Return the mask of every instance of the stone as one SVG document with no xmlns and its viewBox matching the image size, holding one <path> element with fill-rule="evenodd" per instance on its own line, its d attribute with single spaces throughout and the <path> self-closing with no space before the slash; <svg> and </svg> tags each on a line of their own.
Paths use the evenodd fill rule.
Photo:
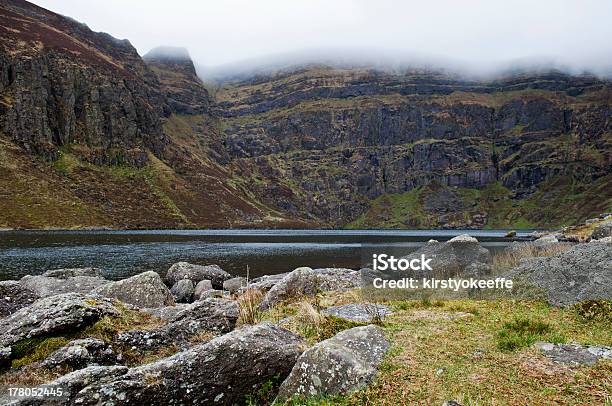
<svg viewBox="0 0 612 406">
<path fill-rule="evenodd" d="M 564 252 L 551 256 L 526 259 L 504 276 L 508 279 L 521 280 L 543 292 L 548 302 L 555 306 L 569 306 L 585 300 L 612 300 L 612 250 L 609 244 L 599 243 L 582 243 L 576 245 Z"/>
<path fill-rule="evenodd" d="M 271 289 L 274 285 L 281 281 L 281 280 L 290 273 L 287 272 L 279 274 L 271 275 L 265 275 L 254 279 L 249 283 L 250 288 L 257 289 L 262 291 L 266 291 Z M 244 291 L 244 287 L 242 290 Z"/>
<path fill-rule="evenodd" d="M 40 299 L 29 306 L 19 310 L 3 320 L 3 330 L 0 336 L 0 347 L 9 347 L 25 339 L 39 337 L 62 332 L 78 330 L 94 323 L 104 316 L 115 316 L 119 313 L 110 300 L 105 298 L 75 293 L 68 293 Z"/>
<path fill-rule="evenodd" d="M 33 276 L 28 275 L 23 277 L 20 281 L 21 285 L 35 292 L 40 297 L 46 297 L 66 293 L 82 293 L 86 294 L 92 292 L 93 290 L 110 282 L 103 278 L 96 276 L 69 276 L 64 279 L 55 277 L 41 276 L 43 275 Z"/>
<path fill-rule="evenodd" d="M 191 264 L 186 262 L 178 262 L 171 266 L 168 271 L 165 278 L 166 282 L 169 286 L 173 286 L 177 282 L 182 279 L 189 279 L 196 284 L 202 280 L 210 280 L 215 289 L 223 289 L 223 282 L 231 278 L 230 274 L 224 271 L 217 265 L 208 265 L 204 266 Z"/>
<path fill-rule="evenodd" d="M 389 347 L 389 343 L 379 328 L 375 326 L 370 325 L 346 330 L 329 339 L 316 344 L 301 355 L 295 364 L 289 375 L 281 385 L 277 398 L 277 402 L 283 402 L 295 396 L 307 398 L 318 396 L 325 396 L 344 395 L 364 387 L 375 377 L 378 367 L 382 361 L 385 353 Z"/>
<path fill-rule="evenodd" d="M 194 295 L 195 289 L 194 283 L 188 279 L 183 279 L 176 282 L 172 287 L 170 291 L 172 294 L 176 302 L 181 303 L 188 303 L 192 301 Z"/>
<path fill-rule="evenodd" d="M 533 345 L 538 349 L 548 358 L 557 363 L 573 365 L 594 365 L 599 359 L 612 359 L 612 347 L 600 346 L 591 345 L 591 346 L 576 344 L 556 344 L 543 342 L 539 342 Z"/>
<path fill-rule="evenodd" d="M 515 230 L 510 230 L 512 231 L 508 231 L 505 235 L 506 238 L 511 238 L 516 237 L 517 233 Z"/>
<path fill-rule="evenodd" d="M 70 277 L 84 276 L 91 277 L 103 277 L 103 273 L 101 269 L 97 268 L 87 267 L 89 268 L 69 268 L 63 269 L 49 270 L 43 273 L 42 276 L 50 277 L 55 278 L 66 279 Z"/>
<path fill-rule="evenodd" d="M 200 300 L 204 298 L 203 296 L 205 292 L 209 291 L 213 289 L 211 280 L 203 280 L 199 282 L 198 282 L 196 286 L 195 285 L 194 293 L 193 295 L 195 300 Z"/>
<path fill-rule="evenodd" d="M 39 364 L 40 366 L 48 368 L 58 368 L 69 367 L 74 370 L 84 368 L 90 365 L 115 365 L 122 359 L 115 353 L 110 345 L 99 339 L 93 338 L 87 338 L 72 341 L 63 347 L 55 351 Z"/>
<path fill-rule="evenodd" d="M 5 317 L 24 307 L 28 306 L 40 297 L 35 292 L 22 285 L 16 281 L 0 281 L 0 318 Z"/>
<path fill-rule="evenodd" d="M 50 405 L 63 406 L 73 406 L 76 398 L 81 390 L 93 384 L 97 384 L 102 385 L 120 377 L 128 372 L 128 368 L 124 366 L 90 366 L 83 369 L 80 369 L 62 376 L 53 381 L 39 386 L 42 389 L 46 388 L 53 389 L 62 388 L 63 393 L 61 397 L 57 397 L 51 402 L 48 397 L 23 397 L 11 399 L 7 398 L 0 398 L 0 404 L 4 405 L 9 404 L 13 406 L 46 406 Z"/>
<path fill-rule="evenodd" d="M 241 289 L 242 288 L 247 286 L 247 279 L 243 277 L 237 277 L 226 280 L 223 284 L 223 289 L 233 294 L 238 293 Z"/>
<path fill-rule="evenodd" d="M 91 382 L 89 386 L 83 388 L 65 404 L 93 405 L 100 404 L 220 404 L 243 404 L 247 395 L 255 393 L 264 385 L 272 379 L 284 379 L 288 374 L 305 347 L 304 341 L 298 336 L 269 322 L 253 326 L 245 327 L 155 362 L 141 366 L 132 368 L 109 382 Z"/>
<path fill-rule="evenodd" d="M 172 294 L 164 284 L 158 274 L 152 271 L 148 271 L 120 281 L 112 282 L 95 289 L 92 293 L 100 295 L 105 297 L 114 298 L 126 303 L 143 308 L 150 308 L 167 306 L 175 303 Z"/>
<path fill-rule="evenodd" d="M 612 220 L 608 220 L 596 226 L 592 233 L 591 238 L 594 239 L 599 239 L 612 236 Z"/>
<path fill-rule="evenodd" d="M 191 337 L 204 332 L 219 334 L 226 333 L 234 329 L 239 316 L 239 306 L 236 301 L 221 299 L 205 299 L 186 305 L 178 305 L 173 307 L 163 308 L 155 311 L 154 315 L 158 315 L 168 323 L 158 329 L 150 330 L 132 330 L 121 333 L 117 336 L 117 341 L 124 345 L 140 350 L 156 349 L 164 346 L 188 344 Z"/>
<path fill-rule="evenodd" d="M 306 267 L 296 269 L 288 274 L 271 288 L 266 294 L 259 307 L 264 310 L 280 302 L 303 295 L 312 296 L 323 291 L 340 291 L 360 287 L 362 283 L 361 280 L 360 272 L 342 268 L 325 268 L 313 270 L 313 269 Z"/>
<path fill-rule="evenodd" d="M 198 300 L 203 300 L 209 298 L 221 298 L 225 297 L 224 291 L 222 290 L 213 289 L 202 292 Z"/>
<path fill-rule="evenodd" d="M 477 239 L 466 234 L 453 238 L 446 242 L 429 242 L 414 252 L 402 258 L 409 259 L 407 260 L 420 259 L 423 255 L 427 259 L 432 258 L 429 264 L 432 270 L 385 272 L 389 277 L 414 277 L 418 278 L 425 277 L 436 277 L 444 279 L 463 276 L 466 270 L 472 270 L 477 269 L 479 274 L 483 275 L 487 275 L 491 273 L 490 265 L 491 259 L 490 252 L 485 248 L 480 245 Z"/>
<path fill-rule="evenodd" d="M 381 320 L 392 313 L 390 308 L 388 306 L 379 304 L 371 304 L 350 304 L 332 307 L 322 310 L 321 314 L 329 315 L 355 322 L 367 323 L 378 320 Z"/>
</svg>

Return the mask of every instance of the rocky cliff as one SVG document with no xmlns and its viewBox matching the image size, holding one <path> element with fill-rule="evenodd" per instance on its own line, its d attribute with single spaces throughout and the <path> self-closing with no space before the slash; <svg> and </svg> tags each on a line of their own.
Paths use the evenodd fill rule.
<svg viewBox="0 0 612 406">
<path fill-rule="evenodd" d="M 470 79 L 431 70 L 386 71 L 313 65 L 219 83 L 212 97 L 197 76 L 187 50 L 160 47 L 141 58 L 129 42 L 89 30 L 87 26 L 20 0 L 0 0 L 0 227 L 330 227 L 552 227 L 581 220 L 612 208 L 612 126 L 611 122 L 612 88 L 609 81 L 586 75 L 573 76 L 558 72 L 514 74 L 491 80 Z"/>
<path fill-rule="evenodd" d="M 437 227 L 534 226 L 566 220 L 569 215 L 584 216 L 587 212 L 609 207 L 611 193 L 604 188 L 611 185 L 609 176 L 612 162 L 611 86 L 609 82 L 588 76 L 571 76 L 558 72 L 528 75 L 515 75 L 493 81 L 471 81 L 435 72 L 411 71 L 391 73 L 364 69 L 338 69 L 322 66 L 314 66 L 305 69 L 229 83 L 218 92 L 217 113 L 222 119 L 228 152 L 235 160 L 250 164 L 264 183 L 251 182 L 251 188 L 287 211 L 304 211 L 336 225 L 350 224 L 360 227 Z M 586 202 L 579 196 L 588 186 L 598 190 L 596 201 Z M 554 211 L 561 206 L 566 213 L 546 213 L 542 204 Z"/>
</svg>

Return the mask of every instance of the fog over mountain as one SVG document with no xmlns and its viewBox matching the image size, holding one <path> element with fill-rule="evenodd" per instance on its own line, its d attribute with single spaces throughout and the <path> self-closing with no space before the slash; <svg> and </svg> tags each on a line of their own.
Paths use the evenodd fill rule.
<svg viewBox="0 0 612 406">
<path fill-rule="evenodd" d="M 105 31 L 118 38 L 128 38 L 142 56 L 156 46 L 180 46 L 188 49 L 202 75 L 220 76 L 285 67 L 307 63 L 331 63 L 335 65 L 368 65 L 390 69 L 397 69 L 407 66 L 443 68 L 465 74 L 489 74 L 516 68 L 557 68 L 573 73 L 589 72 L 608 77 L 612 71 L 612 27 L 612 2 L 604 0 L 569 1 L 544 0 L 536 2 L 523 0 L 503 1 L 472 0 L 460 2 L 449 0 L 418 2 L 347 0 L 328 2 L 318 0 L 285 2 L 278 0 L 257 1 L 239 0 L 223 2 L 181 0 L 170 3 L 156 0 L 145 3 L 114 0 L 103 2 L 84 2 L 76 0 L 36 0 L 36 4 L 85 22 L 95 31 Z"/>
</svg>

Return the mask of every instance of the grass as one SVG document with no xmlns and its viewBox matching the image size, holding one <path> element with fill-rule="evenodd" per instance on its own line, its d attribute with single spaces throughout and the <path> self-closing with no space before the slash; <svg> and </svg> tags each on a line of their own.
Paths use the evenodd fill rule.
<svg viewBox="0 0 612 406">
<path fill-rule="evenodd" d="M 512 250 L 505 250 L 495 253 L 492 258 L 492 268 L 494 274 L 500 274 L 513 268 L 520 264 L 521 261 L 528 258 L 553 256 L 569 250 L 572 246 L 572 244 L 566 243 L 557 243 L 555 244 L 551 244 L 541 247 L 535 246 L 532 244 L 522 244 L 514 249 Z"/>
<path fill-rule="evenodd" d="M 612 345 L 612 331 L 609 320 L 590 316 L 588 310 L 553 308 L 542 302 L 509 300 L 481 301 L 464 299 L 443 301 L 425 298 L 418 300 L 386 300 L 385 304 L 392 306 L 394 314 L 386 318 L 383 328 L 392 345 L 376 379 L 371 386 L 348 395 L 310 399 L 294 399 L 294 405 L 436 405 L 453 398 L 463 405 L 586 404 L 602 404 L 612 390 L 612 361 L 602 361 L 593 366 L 577 367 L 565 367 L 552 363 L 531 346 L 535 341 L 564 342 L 574 341 L 583 344 Z M 301 312 L 304 321 L 318 318 L 311 308 L 294 303 L 283 305 L 282 313 L 296 315 Z M 320 299 L 324 306 L 356 300 L 355 292 L 337 293 L 322 295 Z M 594 308 L 593 313 L 605 315 L 610 303 L 587 304 L 585 309 Z M 451 318 L 446 316 L 462 313 L 470 316 Z M 280 309 L 270 309 L 263 317 L 267 317 Z"/>
</svg>

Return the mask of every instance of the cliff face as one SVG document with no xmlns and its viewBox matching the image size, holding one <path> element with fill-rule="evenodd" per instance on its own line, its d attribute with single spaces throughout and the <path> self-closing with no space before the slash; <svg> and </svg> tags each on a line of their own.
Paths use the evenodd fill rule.
<svg viewBox="0 0 612 406">
<path fill-rule="evenodd" d="M 0 227 L 120 227 L 124 228 L 231 227 L 552 227 L 579 220 L 612 209 L 612 87 L 610 82 L 587 76 L 571 76 L 556 72 L 514 76 L 490 81 L 469 80 L 431 71 L 384 72 L 365 69 L 341 69 L 317 66 L 223 83 L 212 98 L 198 77 L 187 51 L 173 48 L 155 49 L 142 59 L 129 44 L 21 0 L 0 1 Z"/>
<path fill-rule="evenodd" d="M 160 118 L 166 115 L 166 106 L 155 77 L 128 41 L 119 41 L 105 34 L 92 32 L 86 26 L 23 1 L 4 1 L 0 1 L 0 33 L 2 40 L 0 47 L 0 89 L 2 96 L 0 103 L 0 128 L 18 144 L 29 150 L 56 159 L 56 148 L 73 143 L 89 146 L 88 161 L 100 163 L 125 161 L 142 166 L 146 160 L 145 148 L 159 155 L 165 143 Z"/>
<path fill-rule="evenodd" d="M 183 48 L 165 47 L 160 47 L 150 51 L 143 58 L 147 65 L 158 76 L 161 86 L 161 90 L 166 96 L 171 109 L 178 114 L 205 114 L 209 113 L 209 106 L 210 102 L 209 95 L 202 82 L 197 76 L 193 63 L 187 50 Z"/>
<path fill-rule="evenodd" d="M 336 225 L 354 222 L 358 226 L 484 227 L 492 225 L 488 217 L 500 215 L 494 209 L 461 197 L 462 189 L 476 191 L 497 186 L 505 190 L 504 199 L 515 199 L 516 213 L 510 210 L 495 222 L 495 226 L 536 225 L 555 221 L 536 210 L 518 207 L 549 182 L 564 180 L 587 185 L 609 175 L 612 163 L 612 88 L 608 82 L 591 77 L 574 77 L 559 73 L 518 76 L 490 82 L 467 81 L 431 72 L 412 72 L 393 74 L 358 69 L 350 70 L 316 67 L 290 73 L 229 84 L 219 92 L 218 114 L 222 116 L 228 152 L 235 160 L 247 162 L 266 180 L 265 185 L 253 184 L 252 188 L 265 197 L 269 189 L 284 189 L 281 200 L 272 193 L 268 202 L 297 213 L 306 212 Z M 403 209 L 388 202 L 390 214 L 368 213 L 371 208 L 381 211 L 372 201 L 382 196 L 418 192 L 433 182 L 440 187 L 426 187 L 416 206 Z M 611 203 L 609 191 L 599 202 L 604 210 Z M 581 215 L 595 207 L 585 208 Z"/>
</svg>

